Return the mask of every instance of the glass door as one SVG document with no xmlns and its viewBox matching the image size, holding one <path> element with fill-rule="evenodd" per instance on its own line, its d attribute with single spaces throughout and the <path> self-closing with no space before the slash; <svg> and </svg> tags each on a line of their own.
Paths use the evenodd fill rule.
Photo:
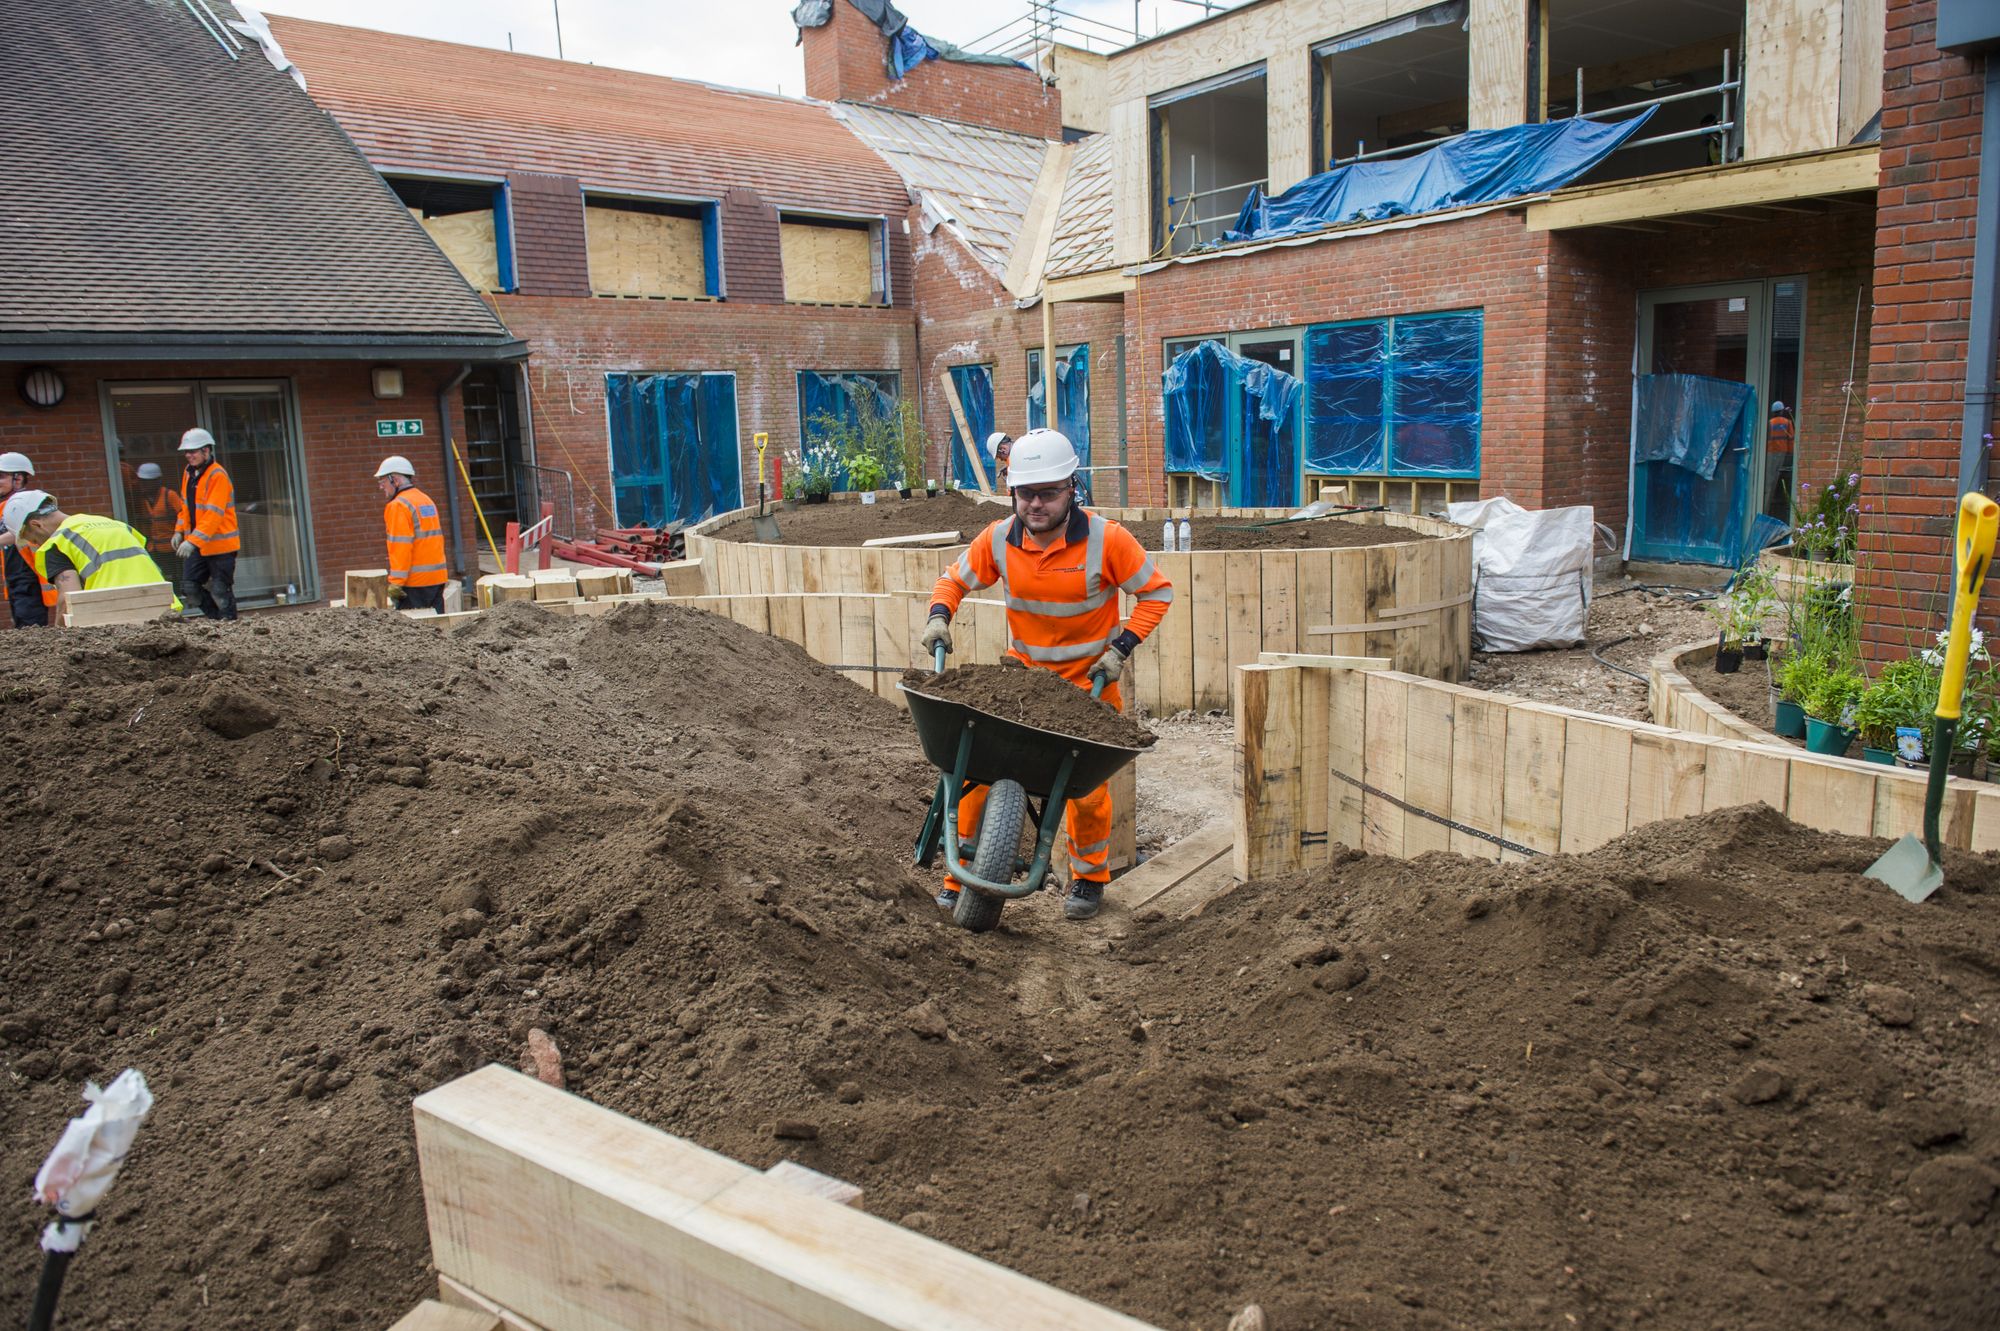
<svg viewBox="0 0 2000 1331">
<path fill-rule="evenodd" d="M 1768 310 L 1765 284 L 1758 282 L 1643 293 L 1640 300 L 1640 334 L 1634 386 L 1630 523 L 1627 558 L 1736 566 L 1746 554 L 1751 520 L 1758 507 L 1754 490 L 1763 435 L 1760 406 L 1768 354 Z"/>
<path fill-rule="evenodd" d="M 1277 421 L 1264 417 L 1261 398 L 1245 393 L 1241 407 L 1232 477 L 1232 504 L 1247 507 L 1290 507 L 1298 504 L 1300 487 L 1299 420 L 1304 394 L 1297 394 L 1298 404 Z M 1231 335 L 1227 344 L 1237 355 L 1302 382 L 1299 330 L 1267 330 Z"/>
<path fill-rule="evenodd" d="M 171 536 L 183 467 L 177 450 L 181 432 L 199 424 L 216 436 L 218 461 L 227 469 L 234 487 L 242 549 L 237 563 L 236 590 L 239 604 L 280 603 L 316 599 L 317 590 L 296 414 L 288 385 L 282 380 L 150 384 L 110 384 L 106 386 L 107 441 L 118 517 L 139 529 L 157 549 L 165 541 L 162 571 L 178 578 L 179 561 L 171 555 Z"/>
</svg>

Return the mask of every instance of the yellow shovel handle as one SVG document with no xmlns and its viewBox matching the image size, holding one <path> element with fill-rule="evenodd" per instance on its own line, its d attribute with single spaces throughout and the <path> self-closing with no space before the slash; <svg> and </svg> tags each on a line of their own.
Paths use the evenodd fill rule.
<svg viewBox="0 0 2000 1331">
<path fill-rule="evenodd" d="M 2000 530 L 2000 505 L 1984 493 L 1970 492 L 1960 497 L 1955 544 L 1954 595 L 1949 635 L 1936 716 L 1954 721 L 1960 717 L 1973 618 L 1994 550 L 1996 535 Z"/>
</svg>

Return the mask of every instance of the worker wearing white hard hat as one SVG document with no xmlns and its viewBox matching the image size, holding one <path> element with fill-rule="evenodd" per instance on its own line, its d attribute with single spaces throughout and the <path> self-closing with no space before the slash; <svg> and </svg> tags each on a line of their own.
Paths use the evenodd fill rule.
<svg viewBox="0 0 2000 1331">
<path fill-rule="evenodd" d="M 445 543 L 437 503 L 415 485 L 415 466 L 404 456 L 393 455 L 383 460 L 374 474 L 385 503 L 384 516 L 387 540 L 390 597 L 406 609 L 425 609 L 444 614 L 444 592 L 448 574 Z"/>
<path fill-rule="evenodd" d="M 0 566 L 3 566 L 10 614 L 14 628 L 46 626 L 49 622 L 49 611 L 55 600 L 55 590 L 45 586 L 35 571 L 32 561 L 32 549 L 17 549 L 17 533 L 10 525 L 0 522 Z M 34 484 L 35 470 L 30 459 L 19 451 L 0 452 L 0 504 L 17 492 L 30 488 Z"/>
<path fill-rule="evenodd" d="M 143 524 L 138 523 L 157 562 L 173 554 L 176 543 L 175 528 L 181 501 L 174 488 L 167 483 L 161 466 L 154 462 L 143 462 L 133 470 L 134 481 L 129 487 L 128 512 L 144 513 Z"/>
<path fill-rule="evenodd" d="M 233 485 L 224 468 L 215 460 L 216 442 L 208 430 L 195 426 L 184 433 L 178 448 L 186 466 L 179 485 L 180 510 L 175 521 L 176 552 L 183 560 L 182 583 L 188 601 L 199 607 L 204 618 L 234 621 L 237 617 L 234 584 L 236 561 L 241 548 Z"/>
<path fill-rule="evenodd" d="M 14 490 L 0 507 L 0 520 L 36 548 L 33 558 L 37 573 L 60 593 L 168 583 L 147 551 L 145 539 L 131 527 L 115 518 L 62 512 L 54 496 L 39 489 Z M 181 603 L 176 597 L 171 603 L 179 611 Z"/>
<path fill-rule="evenodd" d="M 999 584 L 1005 592 L 1008 658 L 1031 667 L 1051 670 L 1082 689 L 1102 677 L 1104 700 L 1120 707 L 1119 679 L 1126 659 L 1165 616 L 1173 598 L 1172 586 L 1132 534 L 1120 524 L 1086 511 L 1076 500 L 1077 455 L 1069 439 L 1057 430 L 1035 429 L 1012 442 L 1009 478 L 1014 514 L 985 528 L 934 586 L 930 617 L 920 641 L 926 656 L 953 647 L 949 621 L 967 594 Z M 1071 798 L 1068 810 L 1071 890 L 1063 909 L 1069 919 L 1085 919 L 1097 913 L 1107 880 L 1113 807 L 1107 787 Z M 986 804 L 984 786 L 960 797 L 959 835 L 975 836 Z M 978 898 L 963 899 L 949 870 L 937 904 L 954 910 L 963 924 L 981 911 Z M 1130 622 L 1120 625 L 1120 592 L 1137 598 Z"/>
<path fill-rule="evenodd" d="M 1014 441 L 1012 437 L 1001 431 L 993 431 L 986 440 L 986 450 L 992 461 L 990 480 L 992 485 L 997 489 L 1004 485 L 1003 477 L 1007 470 Z"/>
</svg>

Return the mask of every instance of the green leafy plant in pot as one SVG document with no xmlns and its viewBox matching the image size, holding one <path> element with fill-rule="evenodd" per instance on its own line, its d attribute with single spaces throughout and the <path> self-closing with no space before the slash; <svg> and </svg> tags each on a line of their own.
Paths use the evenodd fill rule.
<svg viewBox="0 0 2000 1331">
<path fill-rule="evenodd" d="M 1744 658 L 1742 640 L 1738 634 L 1736 613 L 1730 598 L 1723 597 L 1710 602 L 1707 608 L 1709 614 L 1719 625 L 1719 637 L 1713 665 L 1718 674 L 1732 674 L 1739 671 Z"/>
<path fill-rule="evenodd" d="M 1776 612 L 1775 585 L 1771 572 L 1760 564 L 1753 563 L 1739 572 L 1729 598 L 1730 612 L 1724 633 L 1731 633 L 1741 645 L 1746 660 L 1763 660 L 1767 655 L 1763 624 Z"/>
<path fill-rule="evenodd" d="M 1776 676 L 1781 696 L 1774 708 L 1776 733 L 1787 738 L 1804 738 L 1806 732 L 1804 702 L 1822 683 L 1828 671 L 1828 661 L 1823 653 L 1801 648 L 1795 648 L 1784 655 L 1777 669 Z"/>
<path fill-rule="evenodd" d="M 1809 751 L 1837 756 L 1845 754 L 1857 737 L 1853 725 L 1855 710 L 1867 687 L 1867 681 L 1859 671 L 1850 666 L 1841 665 L 1831 668 L 1804 701 L 1806 716 L 1806 746 Z"/>
<path fill-rule="evenodd" d="M 1888 663 L 1882 667 L 1854 707 L 1853 722 L 1862 742 L 1864 759 L 1887 765 L 1895 761 L 1898 730 L 1907 727 L 1922 728 L 1935 710 L 1939 686 L 1939 672 L 1918 656 Z"/>
</svg>

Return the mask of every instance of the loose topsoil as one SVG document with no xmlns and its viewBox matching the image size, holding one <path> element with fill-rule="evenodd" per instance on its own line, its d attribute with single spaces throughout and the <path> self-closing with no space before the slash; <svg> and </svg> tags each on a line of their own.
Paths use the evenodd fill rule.
<svg viewBox="0 0 2000 1331">
<path fill-rule="evenodd" d="M 849 502 L 794 506 L 777 513 L 783 544 L 838 547 L 855 546 L 883 537 L 955 531 L 968 543 L 991 522 L 1011 516 L 1009 507 L 976 501 L 953 491 L 932 499 L 901 500 L 891 496 L 871 505 Z M 1402 543 L 1435 538 L 1405 528 L 1335 519 L 1316 520 L 1278 527 L 1240 529 L 1255 519 L 1192 517 L 1190 536 L 1193 550 L 1314 549 Z M 758 540 L 747 517 L 727 524 L 710 533 L 715 539 L 743 542 Z M 1162 548 L 1162 523 L 1133 522 L 1126 524 L 1149 551 Z"/>
<path fill-rule="evenodd" d="M 1049 895 L 1010 905 L 997 933 L 971 937 L 945 924 L 907 853 L 935 779 L 900 714 L 784 644 L 692 611 L 634 605 L 589 622 L 513 605 L 447 632 L 375 612 L 314 612 L 233 625 L 10 633 L 0 640 L 11 755 L 0 774 L 9 868 L 0 883 L 8 956 L 0 1045 L 0 1150 L 13 1190 L 0 1266 L 0 1312 L 24 1319 L 38 1260 L 26 1184 L 90 1077 L 143 1068 L 159 1102 L 68 1281 L 65 1328 L 384 1326 L 432 1291 L 408 1099 L 489 1059 L 518 1066 L 531 1027 L 554 1036 L 573 1091 L 760 1167 L 786 1156 L 864 1187 L 866 1209 L 1168 1328 L 1218 1330 L 1243 1303 L 1260 1302 L 1272 1327 L 1992 1327 L 2000 1310 L 1999 860 L 1948 852 L 1944 891 L 1917 907 L 1860 875 L 1882 843 L 1807 832 L 1757 806 L 1644 829 L 1587 856 L 1497 865 L 1434 854 L 1408 863 L 1345 853 L 1308 878 L 1243 887 L 1187 921 L 1119 907 L 1072 926 Z M 777 1119 L 812 1124 L 815 1141 L 776 1139 Z"/>
<path fill-rule="evenodd" d="M 904 672 L 904 686 L 931 696 L 960 703 L 988 715 L 1100 744 L 1125 748 L 1143 748 L 1154 744 L 1156 736 L 1144 726 L 1051 671 L 1012 665 L 968 665 L 937 674 L 917 668 Z"/>
</svg>

